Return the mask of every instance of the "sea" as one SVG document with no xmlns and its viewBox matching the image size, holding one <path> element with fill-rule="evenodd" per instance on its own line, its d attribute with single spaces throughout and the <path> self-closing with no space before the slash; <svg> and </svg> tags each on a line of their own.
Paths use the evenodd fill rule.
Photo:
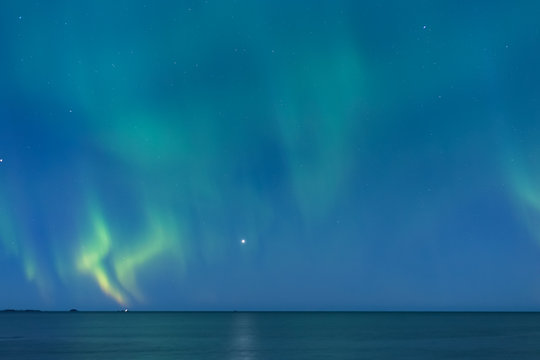
<svg viewBox="0 0 540 360">
<path fill-rule="evenodd" d="M 67 359 L 71 360 L 84 359 L 268 359 L 276 360 L 301 359 L 534 359 L 540 359 L 540 313 L 374 312 L 117 312 L 1 312 L 0 317 L 0 359 Z"/>
</svg>

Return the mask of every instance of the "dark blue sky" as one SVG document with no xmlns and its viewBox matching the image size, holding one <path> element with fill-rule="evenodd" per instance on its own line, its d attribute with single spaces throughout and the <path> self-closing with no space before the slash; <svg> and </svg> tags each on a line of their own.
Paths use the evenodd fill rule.
<svg viewBox="0 0 540 360">
<path fill-rule="evenodd" d="M 411 1 L 364 2 L 360 1 L 97 1 L 84 3 L 69 1 L 3 1 L 0 5 L 0 227 L 0 308 L 82 309 L 227 310 L 373 310 L 540 309 L 540 127 L 540 4 L 535 1 Z"/>
</svg>

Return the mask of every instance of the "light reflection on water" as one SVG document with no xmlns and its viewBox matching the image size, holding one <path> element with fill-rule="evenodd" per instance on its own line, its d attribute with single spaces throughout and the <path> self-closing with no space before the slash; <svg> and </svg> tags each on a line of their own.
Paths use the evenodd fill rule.
<svg viewBox="0 0 540 360">
<path fill-rule="evenodd" d="M 257 330 L 253 322 L 253 314 L 247 313 L 237 313 L 233 319 L 231 351 L 230 358 L 232 360 L 249 360 L 256 359 L 255 351 L 257 347 L 256 340 L 257 342 Z"/>
</svg>

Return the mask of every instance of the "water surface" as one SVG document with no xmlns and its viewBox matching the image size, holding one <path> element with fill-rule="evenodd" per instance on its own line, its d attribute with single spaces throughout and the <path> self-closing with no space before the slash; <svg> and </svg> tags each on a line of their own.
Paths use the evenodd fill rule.
<svg viewBox="0 0 540 360">
<path fill-rule="evenodd" d="M 81 312 L 75 313 L 0 313 L 0 359 L 169 359 L 340 359 L 540 359 L 540 313 L 257 313 L 253 312 L 224 313 L 140 312 L 118 313 Z"/>
</svg>

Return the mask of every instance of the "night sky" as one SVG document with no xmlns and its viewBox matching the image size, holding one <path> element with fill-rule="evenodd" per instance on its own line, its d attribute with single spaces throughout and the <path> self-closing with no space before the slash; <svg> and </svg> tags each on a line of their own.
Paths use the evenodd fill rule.
<svg viewBox="0 0 540 360">
<path fill-rule="evenodd" d="M 137 310 L 540 310 L 540 3 L 536 1 L 250 1 L 246 0 L 168 1 L 12 1 L 0 2 L 0 308 L 115 310 L 125 308 Z"/>
</svg>

